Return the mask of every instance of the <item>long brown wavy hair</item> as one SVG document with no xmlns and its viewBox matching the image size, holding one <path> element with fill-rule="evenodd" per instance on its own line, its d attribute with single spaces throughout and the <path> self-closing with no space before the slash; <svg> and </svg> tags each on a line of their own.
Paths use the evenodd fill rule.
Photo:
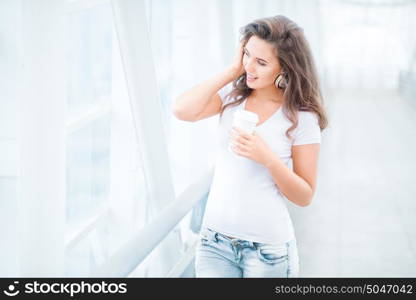
<svg viewBox="0 0 416 300">
<path fill-rule="evenodd" d="M 281 71 L 285 73 L 286 86 L 283 91 L 284 102 L 282 108 L 285 115 L 293 124 L 286 132 L 286 136 L 290 139 L 289 133 L 298 126 L 297 111 L 307 111 L 315 113 L 318 118 L 319 124 L 321 131 L 328 126 L 328 120 L 323 105 L 323 100 L 315 65 L 310 48 L 309 44 L 304 35 L 303 29 L 290 19 L 281 15 L 259 19 L 253 21 L 240 29 L 241 36 L 240 41 L 244 41 L 244 45 L 253 35 L 271 44 L 274 48 L 282 69 Z M 233 81 L 233 89 L 226 97 L 234 98 L 236 100 L 225 105 L 221 108 L 220 117 L 228 106 L 235 106 L 241 103 L 250 95 L 253 90 L 246 85 L 246 73 L 245 73 Z"/>
</svg>

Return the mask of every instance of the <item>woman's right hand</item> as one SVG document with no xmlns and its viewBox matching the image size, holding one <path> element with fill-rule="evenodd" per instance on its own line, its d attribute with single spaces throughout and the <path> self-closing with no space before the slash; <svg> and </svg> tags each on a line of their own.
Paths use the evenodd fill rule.
<svg viewBox="0 0 416 300">
<path fill-rule="evenodd" d="M 245 40 L 241 41 L 234 57 L 234 60 L 231 66 L 231 70 L 232 70 L 235 76 L 235 79 L 239 78 L 241 75 L 245 73 L 245 70 L 243 64 L 243 58 L 244 52 Z"/>
</svg>

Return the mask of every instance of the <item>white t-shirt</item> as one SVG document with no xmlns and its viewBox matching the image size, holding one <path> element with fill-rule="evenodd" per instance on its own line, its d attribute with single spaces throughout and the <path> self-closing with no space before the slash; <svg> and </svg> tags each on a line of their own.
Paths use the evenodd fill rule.
<svg viewBox="0 0 416 300">
<path fill-rule="evenodd" d="M 214 175 L 207 201 L 202 227 L 207 227 L 226 235 L 249 241 L 263 243 L 285 243 L 295 237 L 293 225 L 285 203 L 285 197 L 279 190 L 267 168 L 263 165 L 228 150 L 229 140 L 229 131 L 231 130 L 233 113 L 237 110 L 244 109 L 245 101 L 236 106 L 228 106 L 224 112 L 218 126 L 218 138 Z M 286 130 L 293 125 L 284 115 L 281 107 L 271 117 L 261 124 L 255 127 L 255 131 L 282 160 L 287 166 L 291 158 L 291 146 L 321 142 L 321 133 L 317 118 L 314 113 L 298 111 L 298 126 L 291 133 L 294 140 L 289 140 L 285 135 Z M 232 82 L 218 91 L 224 104 L 234 101 L 234 99 L 229 99 L 225 102 L 225 97 L 232 88 Z"/>
</svg>

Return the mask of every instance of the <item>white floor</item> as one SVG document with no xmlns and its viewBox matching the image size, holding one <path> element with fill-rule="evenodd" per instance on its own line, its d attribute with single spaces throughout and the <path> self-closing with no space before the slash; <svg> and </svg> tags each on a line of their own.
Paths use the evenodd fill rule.
<svg viewBox="0 0 416 300">
<path fill-rule="evenodd" d="M 393 93 L 370 94 L 338 92 L 326 95 L 330 126 L 324 131 L 320 154 L 318 188 L 312 204 L 304 208 L 288 204 L 297 235 L 300 263 L 300 277 L 416 277 L 416 104 L 404 99 Z"/>
</svg>

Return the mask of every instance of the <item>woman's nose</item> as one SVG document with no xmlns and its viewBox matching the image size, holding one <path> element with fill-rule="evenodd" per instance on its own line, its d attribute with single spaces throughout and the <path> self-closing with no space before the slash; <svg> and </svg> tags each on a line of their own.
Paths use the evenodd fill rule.
<svg viewBox="0 0 416 300">
<path fill-rule="evenodd" d="M 245 70 L 250 73 L 255 73 L 254 70 L 255 72 L 254 68 L 254 64 L 252 60 L 247 60 L 245 66 Z"/>
</svg>

